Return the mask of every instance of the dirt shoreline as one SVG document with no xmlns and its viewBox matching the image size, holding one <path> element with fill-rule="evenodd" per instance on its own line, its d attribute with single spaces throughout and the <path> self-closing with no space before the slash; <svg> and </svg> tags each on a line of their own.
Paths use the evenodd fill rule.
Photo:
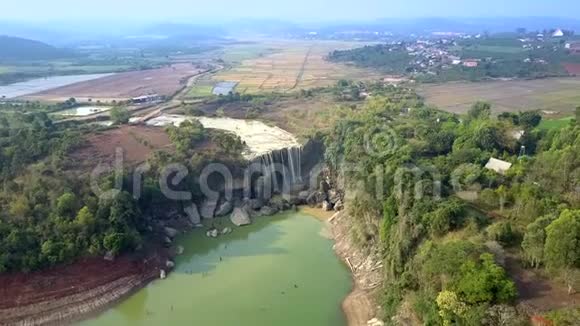
<svg viewBox="0 0 580 326">
<path fill-rule="evenodd" d="M 0 275 L 0 325 L 57 325 L 70 324 L 96 316 L 128 297 L 159 277 L 160 269 L 167 258 L 165 252 L 153 251 L 146 255 L 118 257 L 114 262 L 106 261 L 99 257 L 85 259 L 71 265 L 61 266 L 47 270 L 28 274 L 19 274 Z M 351 269 L 353 282 L 352 290 L 342 303 L 342 309 L 349 326 L 378 326 L 383 325 L 380 321 L 368 322 L 376 318 L 380 318 L 380 309 L 375 300 L 382 287 L 382 265 L 380 260 L 363 252 L 350 241 L 350 222 L 345 212 L 338 212 L 329 219 L 325 219 L 331 236 L 335 242 L 333 248 L 338 257 Z"/>
<path fill-rule="evenodd" d="M 143 255 L 128 255 L 119 257 L 111 262 L 98 257 L 84 259 L 70 265 L 64 265 L 49 269 L 28 274 L 19 273 L 0 275 L 0 325 L 60 325 L 74 323 L 98 315 L 129 296 L 159 277 L 160 267 L 164 261 L 164 253 L 155 250 Z"/>
<path fill-rule="evenodd" d="M 380 320 L 381 312 L 376 299 L 382 288 L 382 264 L 379 258 L 365 253 L 352 243 L 350 235 L 350 223 L 345 211 L 341 211 L 333 215 L 327 222 L 332 233 L 335 244 L 333 247 L 337 255 L 351 270 L 353 282 L 353 287 L 351 293 L 342 301 L 342 309 L 348 322 L 348 326 L 379 326 L 384 324 Z"/>
</svg>

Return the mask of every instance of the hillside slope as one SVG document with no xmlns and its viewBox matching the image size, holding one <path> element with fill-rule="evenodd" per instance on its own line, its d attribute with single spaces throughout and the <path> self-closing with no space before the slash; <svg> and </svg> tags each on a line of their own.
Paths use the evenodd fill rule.
<svg viewBox="0 0 580 326">
<path fill-rule="evenodd" d="M 42 60 L 69 57 L 73 54 L 69 51 L 57 48 L 42 42 L 38 41 L 15 37 L 5 36 L 0 36 L 0 60 Z"/>
</svg>

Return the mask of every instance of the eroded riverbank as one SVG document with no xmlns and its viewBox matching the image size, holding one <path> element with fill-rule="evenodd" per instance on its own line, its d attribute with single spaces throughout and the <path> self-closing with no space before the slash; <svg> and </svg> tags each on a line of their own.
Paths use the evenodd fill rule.
<svg viewBox="0 0 580 326">
<path fill-rule="evenodd" d="M 287 212 L 270 217 L 257 218 L 252 225 L 234 229 L 233 233 L 214 239 L 205 237 L 203 228 L 183 236 L 176 242 L 185 248 L 184 254 L 176 258 L 176 267 L 166 280 L 160 280 L 152 283 L 122 303 L 93 320 L 86 321 L 83 325 L 152 325 L 167 324 L 176 325 L 196 323 L 202 325 L 265 325 L 303 325 L 338 326 L 347 324 L 339 304 L 351 289 L 351 280 L 348 268 L 332 252 L 333 241 L 320 235 L 325 224 L 310 216 L 299 212 Z M 229 225 L 227 219 L 218 219 L 213 222 L 221 227 Z"/>
<path fill-rule="evenodd" d="M 328 212 L 311 208 L 300 211 L 259 218 L 250 226 L 236 229 L 232 234 L 216 239 L 206 238 L 203 229 L 182 235 L 178 242 L 187 250 L 176 260 L 177 266 L 168 279 L 147 283 L 158 278 L 162 257 L 150 258 L 148 264 L 141 258 L 121 258 L 114 262 L 92 262 L 90 272 L 84 263 L 55 270 L 27 287 L 22 287 L 20 293 L 5 293 L 6 309 L 2 310 L 1 325 L 38 324 L 61 324 L 105 312 L 94 319 L 83 322 L 84 325 L 155 325 L 166 319 L 178 324 L 194 320 L 203 324 L 220 325 L 294 325 L 298 324 L 340 326 L 364 326 L 377 314 L 374 296 L 379 287 L 380 269 L 350 243 L 348 233 L 349 225 L 344 213 L 338 213 L 330 221 Z M 227 219 L 217 219 L 215 225 L 228 226 Z M 91 270 L 103 273 L 99 279 L 89 275 Z M 37 294 L 36 300 L 26 303 L 27 293 L 30 300 L 31 293 Z M 87 280 L 75 279 L 73 274 L 85 275 Z M 344 264 L 333 254 L 333 248 Z M 80 267 L 86 271 L 80 274 Z"/>
</svg>

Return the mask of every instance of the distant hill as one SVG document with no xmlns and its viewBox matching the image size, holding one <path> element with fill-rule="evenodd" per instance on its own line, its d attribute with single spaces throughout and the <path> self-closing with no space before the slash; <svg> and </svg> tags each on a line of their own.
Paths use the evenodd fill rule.
<svg viewBox="0 0 580 326">
<path fill-rule="evenodd" d="M 42 42 L 23 38 L 6 36 L 0 36 L 0 60 L 43 60 L 63 58 L 72 56 L 74 54 L 67 50 L 60 49 Z"/>
</svg>

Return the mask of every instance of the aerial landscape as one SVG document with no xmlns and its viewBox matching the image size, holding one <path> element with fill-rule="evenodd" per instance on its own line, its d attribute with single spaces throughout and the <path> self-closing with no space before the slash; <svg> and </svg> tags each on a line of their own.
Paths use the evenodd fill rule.
<svg viewBox="0 0 580 326">
<path fill-rule="evenodd" d="M 0 14 L 0 306 L 0 325 L 49 325 L 374 326 L 395 325 L 580 326 L 580 4 L 570 0 L 461 2 L 414 0 L 398 3 L 367 0 L 263 1 L 205 3 L 180 0 L 75 2 L 71 0 L 25 1 L 5 3 Z"/>
</svg>

